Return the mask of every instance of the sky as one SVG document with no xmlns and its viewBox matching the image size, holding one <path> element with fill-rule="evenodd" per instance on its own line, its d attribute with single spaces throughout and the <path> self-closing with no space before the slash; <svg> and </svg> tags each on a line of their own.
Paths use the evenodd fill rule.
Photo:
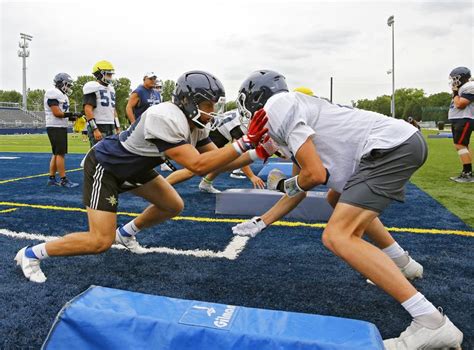
<svg viewBox="0 0 474 350">
<path fill-rule="evenodd" d="M 106 59 L 114 65 L 117 77 L 128 77 L 132 82 L 132 88 L 140 84 L 145 72 L 154 71 L 162 80 L 171 79 L 175 80 L 184 72 L 195 69 L 205 70 L 217 76 L 225 86 L 227 101 L 235 99 L 241 83 L 252 71 L 271 68 L 285 76 L 290 89 L 300 86 L 310 87 L 318 96 L 329 97 L 330 78 L 333 77 L 333 102 L 346 104 L 362 99 L 392 94 L 392 77 L 387 72 L 392 68 L 392 28 L 387 25 L 388 16 L 395 15 L 395 88 L 421 88 L 428 94 L 449 91 L 448 74 L 455 67 L 464 65 L 474 70 L 474 1 L 457 0 L 441 1 L 329 1 L 267 0 L 131 1 L 126 2 L 94 0 L 70 1 L 16 1 L 0 0 L 0 90 L 22 90 L 22 60 L 17 55 L 20 33 L 32 34 L 27 62 L 27 86 L 31 89 L 49 89 L 54 75 L 65 71 L 73 77 L 90 74 L 95 62 Z"/>
</svg>

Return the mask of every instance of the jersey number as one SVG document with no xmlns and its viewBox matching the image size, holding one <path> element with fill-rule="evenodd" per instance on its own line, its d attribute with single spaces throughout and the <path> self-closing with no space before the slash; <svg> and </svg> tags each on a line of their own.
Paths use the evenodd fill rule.
<svg viewBox="0 0 474 350">
<path fill-rule="evenodd" d="M 109 97 L 106 90 L 100 90 L 100 100 L 101 106 L 106 107 L 108 107 L 110 103 L 112 107 L 115 108 L 115 94 L 112 92 L 110 92 L 110 99 Z"/>
</svg>

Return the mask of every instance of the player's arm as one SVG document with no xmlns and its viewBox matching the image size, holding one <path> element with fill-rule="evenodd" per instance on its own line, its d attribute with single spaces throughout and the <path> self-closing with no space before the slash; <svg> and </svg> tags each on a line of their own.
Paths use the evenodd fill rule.
<svg viewBox="0 0 474 350">
<path fill-rule="evenodd" d="M 167 149 L 164 154 L 168 157 L 172 159 L 196 175 L 203 176 L 210 172 L 219 168 L 223 165 L 229 163 L 238 158 L 240 155 L 232 145 L 230 145 L 220 149 L 216 149 L 210 152 L 200 153 L 196 148 L 189 144 L 184 144 L 179 146 Z"/>
<path fill-rule="evenodd" d="M 265 184 L 263 180 L 261 178 L 254 174 L 250 167 L 248 165 L 241 168 L 242 171 L 252 183 L 254 187 L 255 188 L 265 189 Z"/>
<path fill-rule="evenodd" d="M 135 108 L 138 104 L 140 100 L 138 94 L 133 92 L 130 96 L 126 106 L 126 113 L 127 117 L 131 124 L 135 122 L 136 118 L 133 112 L 133 108 Z"/>
<path fill-rule="evenodd" d="M 93 136 L 97 141 L 102 139 L 102 135 L 98 127 L 94 117 L 94 108 L 96 107 L 97 103 L 97 98 L 95 92 L 91 92 L 93 93 L 84 94 L 83 99 L 84 114 L 85 114 L 88 126 L 90 127 L 93 132 Z"/>
<path fill-rule="evenodd" d="M 472 100 L 469 99 L 461 96 L 455 95 L 453 99 L 454 106 L 459 109 L 463 109 L 467 107 L 473 100 L 474 102 L 474 95 L 472 96 Z"/>
<path fill-rule="evenodd" d="M 120 130 L 121 125 L 120 127 L 120 122 L 117 111 L 114 107 L 114 122 L 115 130 L 117 134 L 120 133 L 121 129 Z"/>
<path fill-rule="evenodd" d="M 255 217 L 231 228 L 234 234 L 253 237 L 272 224 L 286 215 L 299 205 L 299 204 L 306 196 L 306 192 L 302 192 L 292 197 L 285 194 L 276 204 L 260 217 Z M 299 166 L 293 165 L 292 176 L 298 175 L 300 170 Z M 284 178 L 280 179 L 284 181 Z"/>
</svg>

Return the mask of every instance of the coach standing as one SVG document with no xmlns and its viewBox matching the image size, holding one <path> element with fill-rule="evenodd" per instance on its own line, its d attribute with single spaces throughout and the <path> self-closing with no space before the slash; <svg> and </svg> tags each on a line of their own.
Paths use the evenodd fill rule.
<svg viewBox="0 0 474 350">
<path fill-rule="evenodd" d="M 135 122 L 135 120 L 139 118 L 144 111 L 148 109 L 152 105 L 161 103 L 161 94 L 155 87 L 157 80 L 157 75 L 153 72 L 148 72 L 144 74 L 143 80 L 143 84 L 139 85 L 131 94 L 128 101 L 126 108 L 126 113 L 129 120 L 131 124 Z"/>
</svg>

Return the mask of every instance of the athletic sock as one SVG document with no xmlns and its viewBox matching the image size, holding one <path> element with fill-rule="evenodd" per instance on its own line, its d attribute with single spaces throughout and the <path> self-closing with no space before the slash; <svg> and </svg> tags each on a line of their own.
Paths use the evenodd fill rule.
<svg viewBox="0 0 474 350">
<path fill-rule="evenodd" d="M 470 164 L 463 164 L 463 172 L 466 173 L 472 173 L 472 163 L 468 163 Z"/>
<path fill-rule="evenodd" d="M 423 326 L 431 329 L 435 329 L 439 327 L 443 324 L 444 318 L 442 314 L 434 307 L 432 303 L 427 300 L 424 295 L 418 292 L 412 297 L 407 300 L 401 304 L 410 314 L 417 323 Z"/>
<path fill-rule="evenodd" d="M 214 180 L 208 180 L 207 177 L 203 177 L 202 180 L 206 183 L 212 185 L 213 181 Z"/>
<path fill-rule="evenodd" d="M 394 242 L 393 244 L 381 250 L 390 257 L 399 268 L 405 267 L 408 264 L 409 260 L 408 254 L 401 248 L 397 242 Z"/>
<path fill-rule="evenodd" d="M 128 237 L 135 236 L 141 230 L 134 224 L 134 220 L 131 221 L 123 226 L 119 232 L 122 236 Z"/>
<path fill-rule="evenodd" d="M 49 257 L 48 253 L 47 255 L 46 246 L 45 248 L 46 243 L 42 243 L 31 247 L 27 247 L 25 251 L 25 253 L 26 257 L 36 259 L 42 260 Z"/>
</svg>

